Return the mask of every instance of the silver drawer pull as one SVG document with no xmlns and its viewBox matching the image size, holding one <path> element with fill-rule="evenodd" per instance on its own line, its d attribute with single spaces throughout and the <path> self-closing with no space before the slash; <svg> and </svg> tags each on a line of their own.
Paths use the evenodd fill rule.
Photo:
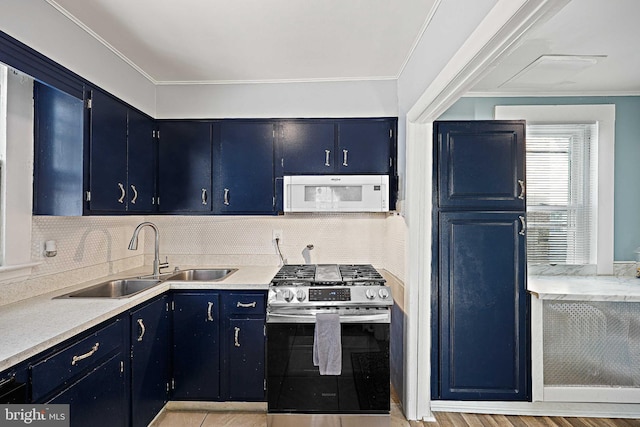
<svg viewBox="0 0 640 427">
<path fill-rule="evenodd" d="M 525 235 L 526 225 L 525 218 L 524 216 L 520 216 L 518 217 L 521 223 L 521 228 L 519 232 L 520 235 L 524 236 Z"/>
<path fill-rule="evenodd" d="M 201 201 L 202 199 L 202 205 L 207 205 L 207 190 L 204 188 L 202 188 Z"/>
<path fill-rule="evenodd" d="M 213 317 L 212 316 L 213 302 L 208 302 L 207 316 L 207 320 L 210 321 L 214 321 Z"/>
<path fill-rule="evenodd" d="M 519 199 L 523 200 L 525 196 L 525 184 L 523 180 L 518 180 L 518 183 L 520 187 L 520 193 L 518 196 Z"/>
<path fill-rule="evenodd" d="M 231 191 L 227 188 L 225 188 L 224 191 L 224 197 L 223 195 L 224 200 L 224 202 L 223 200 L 224 205 L 228 206 L 229 204 L 229 191 Z"/>
<path fill-rule="evenodd" d="M 93 354 L 97 352 L 100 343 L 96 343 L 89 352 L 86 353 L 78 356 L 73 356 L 71 364 L 73 366 L 75 366 L 77 362 L 92 356 Z"/>
<path fill-rule="evenodd" d="M 120 197 L 117 201 L 122 204 L 126 195 L 125 189 L 122 183 L 118 183 L 118 186 L 121 192 L 121 196 Z"/>
<path fill-rule="evenodd" d="M 234 346 L 236 347 L 240 347 L 239 338 L 240 328 L 238 327 L 234 327 Z"/>
<path fill-rule="evenodd" d="M 344 149 L 343 150 L 343 166 L 347 167 L 348 165 L 348 150 Z"/>
<path fill-rule="evenodd" d="M 132 204 L 135 204 L 138 197 L 138 193 L 136 188 L 135 185 L 130 185 L 131 188 L 134 194 L 134 195 L 131 201 Z"/>
<path fill-rule="evenodd" d="M 140 327 L 140 334 L 137 339 L 138 342 L 141 342 L 146 331 L 146 329 L 142 319 L 138 319 L 137 322 Z"/>
<path fill-rule="evenodd" d="M 331 166 L 330 161 L 330 150 L 325 150 L 325 166 L 329 167 Z"/>
<path fill-rule="evenodd" d="M 245 303 L 237 302 L 237 308 L 254 308 L 257 306 L 257 302 L 255 301 L 250 303 Z"/>
</svg>

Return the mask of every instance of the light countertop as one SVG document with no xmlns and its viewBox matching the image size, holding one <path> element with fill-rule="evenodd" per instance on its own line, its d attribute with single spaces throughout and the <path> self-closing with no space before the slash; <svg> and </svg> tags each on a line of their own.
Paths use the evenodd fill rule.
<svg viewBox="0 0 640 427">
<path fill-rule="evenodd" d="M 177 282 L 167 281 L 133 296 L 121 299 L 97 298 L 70 298 L 54 299 L 55 297 L 79 289 L 113 279 L 134 277 L 149 273 L 148 268 L 127 271 L 117 275 L 79 284 L 65 289 L 0 307 L 0 372 L 80 333 L 171 289 L 192 290 L 218 289 L 233 290 L 267 290 L 269 283 L 278 270 L 279 266 L 228 266 L 223 267 L 239 269 L 222 281 L 206 283 L 181 281 Z M 196 268 L 222 268 L 214 266 Z M 190 268 L 185 266 L 183 270 Z"/>
<path fill-rule="evenodd" d="M 621 276 L 528 276 L 527 290 L 533 295 L 542 300 L 600 301 L 640 302 L 640 278 Z"/>
</svg>

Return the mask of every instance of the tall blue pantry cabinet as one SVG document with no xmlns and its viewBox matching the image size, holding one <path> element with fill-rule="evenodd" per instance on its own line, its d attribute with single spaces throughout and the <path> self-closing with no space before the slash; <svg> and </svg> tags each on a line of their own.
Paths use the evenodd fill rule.
<svg viewBox="0 0 640 427">
<path fill-rule="evenodd" d="M 432 395 L 434 399 L 489 401 L 529 401 L 531 396 L 530 361 L 530 327 L 529 298 L 526 292 L 525 223 L 525 121 L 472 121 L 468 122 L 434 122 L 434 177 L 432 311 L 433 315 L 432 378 Z"/>
</svg>

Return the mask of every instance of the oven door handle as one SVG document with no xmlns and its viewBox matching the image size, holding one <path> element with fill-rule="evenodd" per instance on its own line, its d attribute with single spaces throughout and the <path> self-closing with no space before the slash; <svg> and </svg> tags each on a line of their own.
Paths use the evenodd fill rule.
<svg viewBox="0 0 640 427">
<path fill-rule="evenodd" d="M 340 323 L 390 323 L 390 310 L 383 313 L 360 315 L 340 315 Z M 315 323 L 315 314 L 305 315 L 297 314 L 267 313 L 267 323 Z"/>
</svg>

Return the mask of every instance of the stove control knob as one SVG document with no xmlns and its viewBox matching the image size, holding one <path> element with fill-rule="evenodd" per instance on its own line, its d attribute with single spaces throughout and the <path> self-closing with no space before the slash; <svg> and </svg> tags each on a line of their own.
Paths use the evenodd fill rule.
<svg viewBox="0 0 640 427">
<path fill-rule="evenodd" d="M 366 289 L 365 294 L 368 300 L 369 299 L 373 299 L 375 298 L 377 294 L 375 290 L 376 289 L 371 288 L 367 288 L 369 289 Z"/>
<path fill-rule="evenodd" d="M 379 297 L 382 299 L 388 299 L 390 295 L 389 290 L 386 288 L 381 288 L 378 292 Z"/>
<path fill-rule="evenodd" d="M 294 296 L 294 294 L 292 290 L 289 289 L 285 289 L 281 291 L 281 294 L 283 298 L 286 302 L 289 302 L 293 300 Z"/>
<path fill-rule="evenodd" d="M 301 302 L 305 300 L 306 296 L 305 291 L 301 289 L 300 289 L 296 292 L 296 296 L 297 300 Z"/>
</svg>

